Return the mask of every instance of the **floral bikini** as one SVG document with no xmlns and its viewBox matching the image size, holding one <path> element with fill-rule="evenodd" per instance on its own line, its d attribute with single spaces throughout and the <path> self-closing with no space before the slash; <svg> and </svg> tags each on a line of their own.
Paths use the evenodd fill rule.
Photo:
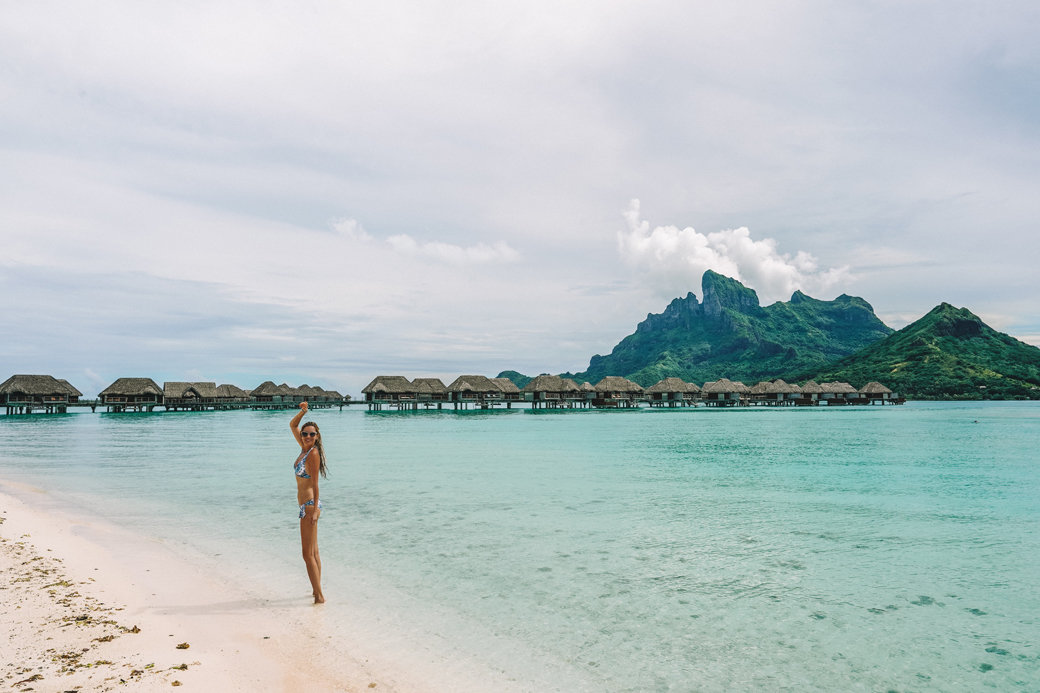
<svg viewBox="0 0 1040 693">
<path fill-rule="evenodd" d="M 312 478 L 306 471 L 305 463 L 310 450 L 303 451 L 294 464 L 294 472 L 296 477 L 306 479 Z M 299 506 L 299 519 L 303 519 L 306 514 L 306 506 L 314 506 L 313 499 Z M 317 505 L 318 509 L 322 509 L 323 505 L 320 498 Z"/>
</svg>

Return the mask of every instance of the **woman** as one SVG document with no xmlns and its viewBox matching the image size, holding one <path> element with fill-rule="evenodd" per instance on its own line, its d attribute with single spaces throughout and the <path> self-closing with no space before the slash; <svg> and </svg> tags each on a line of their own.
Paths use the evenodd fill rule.
<svg viewBox="0 0 1040 693">
<path fill-rule="evenodd" d="M 308 421 L 300 428 L 299 423 L 308 410 L 308 402 L 302 402 L 299 406 L 301 411 L 295 415 L 290 424 L 294 436 L 301 447 L 301 453 L 294 463 L 294 472 L 296 476 L 301 538 L 303 557 L 312 587 L 315 604 L 326 602 L 321 587 L 321 564 L 317 541 L 317 524 L 322 507 L 319 495 L 318 476 L 326 477 L 326 461 L 319 430 L 316 424 Z"/>
</svg>

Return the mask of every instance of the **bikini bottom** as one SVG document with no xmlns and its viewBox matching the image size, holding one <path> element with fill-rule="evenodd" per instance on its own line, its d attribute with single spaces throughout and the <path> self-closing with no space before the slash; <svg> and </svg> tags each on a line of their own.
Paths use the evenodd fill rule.
<svg viewBox="0 0 1040 693">
<path fill-rule="evenodd" d="M 299 519 L 305 518 L 306 514 L 306 507 L 315 505 L 313 500 L 309 500 L 304 504 L 299 506 Z M 322 510 L 323 506 L 322 502 L 319 498 L 318 504 L 318 508 Z"/>
</svg>

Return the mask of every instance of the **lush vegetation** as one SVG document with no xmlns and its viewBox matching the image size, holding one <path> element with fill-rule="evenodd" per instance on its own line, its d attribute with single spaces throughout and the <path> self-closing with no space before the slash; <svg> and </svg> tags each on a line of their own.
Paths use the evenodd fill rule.
<svg viewBox="0 0 1040 693">
<path fill-rule="evenodd" d="M 663 378 L 673 376 L 699 384 L 724 377 L 752 382 L 823 367 L 893 332 L 876 317 L 871 306 L 861 298 L 843 295 L 832 301 L 820 301 L 797 291 L 789 301 L 761 307 L 756 292 L 729 278 L 708 270 L 702 280 L 703 304 L 692 294 L 673 300 L 663 313 L 649 316 L 607 356 L 594 355 L 586 371 L 565 376 L 594 383 L 606 375 L 623 375 L 644 386 L 652 385 Z"/>
<path fill-rule="evenodd" d="M 823 369 L 803 371 L 793 377 L 845 381 L 858 385 L 875 379 L 907 397 L 917 399 L 1040 399 L 1040 348 L 1029 345 L 990 328 L 969 310 L 943 303 L 916 322 Z"/>
<path fill-rule="evenodd" d="M 513 382 L 517 387 L 522 389 L 524 387 L 533 379 L 533 377 L 522 374 L 514 370 L 508 370 L 500 373 L 496 377 L 507 378 Z"/>
<path fill-rule="evenodd" d="M 832 301 L 819 301 L 796 291 L 791 300 L 761 307 L 756 293 L 736 281 L 710 271 L 702 279 L 704 301 L 700 304 L 692 293 L 672 301 L 662 314 L 651 314 L 607 356 L 593 355 L 587 371 L 560 375 L 594 383 L 608 375 L 623 375 L 646 387 L 670 376 L 699 384 L 724 377 L 749 383 L 779 378 L 800 383 L 807 380 L 848 382 L 858 388 L 871 381 L 881 382 L 900 395 L 916 399 L 1040 399 L 1040 349 L 990 328 L 969 310 L 943 303 L 914 323 L 895 333 L 881 322 L 864 299 L 843 295 Z M 501 373 L 522 388 L 531 379 L 513 370 Z"/>
</svg>

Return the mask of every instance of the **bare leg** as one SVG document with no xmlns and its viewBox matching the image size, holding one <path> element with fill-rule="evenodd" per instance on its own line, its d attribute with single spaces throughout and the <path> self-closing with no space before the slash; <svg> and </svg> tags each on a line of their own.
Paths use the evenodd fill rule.
<svg viewBox="0 0 1040 693">
<path fill-rule="evenodd" d="M 319 589 L 318 591 L 322 598 L 321 602 L 325 601 L 320 589 L 322 573 L 322 567 L 319 550 L 317 544 L 316 537 L 315 535 L 314 555 L 317 567 L 317 572 Z"/>
<path fill-rule="evenodd" d="M 321 589 L 321 565 L 317 542 L 317 523 L 312 522 L 309 511 L 300 521 L 301 541 L 303 558 L 307 569 L 308 577 L 311 583 L 315 603 L 324 603 L 325 599 Z"/>
</svg>

